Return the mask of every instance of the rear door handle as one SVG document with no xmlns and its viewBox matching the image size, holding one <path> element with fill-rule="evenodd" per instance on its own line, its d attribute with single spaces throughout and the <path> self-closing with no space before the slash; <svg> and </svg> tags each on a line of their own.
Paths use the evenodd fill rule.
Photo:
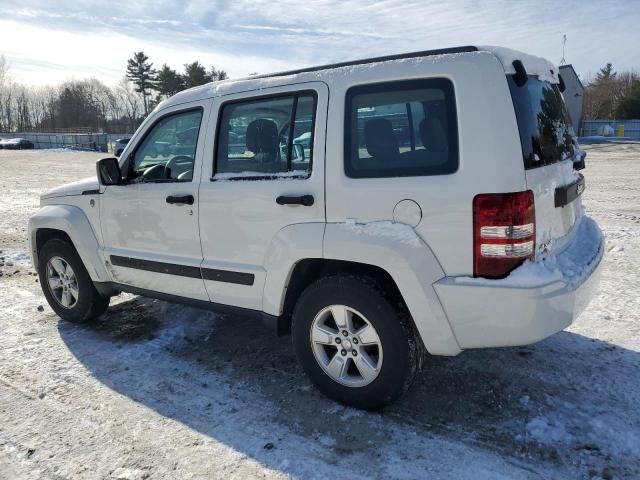
<svg viewBox="0 0 640 480">
<path fill-rule="evenodd" d="M 312 206 L 314 203 L 314 197 L 311 195 L 304 195 L 300 196 L 278 196 L 276 199 L 276 203 L 280 205 L 295 205 Z"/>
<path fill-rule="evenodd" d="M 166 198 L 166 202 L 170 204 L 174 204 L 181 205 L 185 204 L 189 205 L 193 205 L 194 203 L 194 196 L 189 194 L 190 195 L 171 195 L 167 197 Z"/>
</svg>

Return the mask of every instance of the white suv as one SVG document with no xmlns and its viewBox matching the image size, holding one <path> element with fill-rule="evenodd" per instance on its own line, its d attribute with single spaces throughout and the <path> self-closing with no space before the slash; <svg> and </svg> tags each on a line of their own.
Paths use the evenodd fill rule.
<svg viewBox="0 0 640 480">
<path fill-rule="evenodd" d="M 424 354 L 452 356 L 471 348 L 523 345 L 540 340 L 570 325 L 592 296 L 603 251 L 603 234 L 582 208 L 584 153 L 578 149 L 562 97 L 563 83 L 556 68 L 546 60 L 502 48 L 463 47 L 370 59 L 207 85 L 182 92 L 160 104 L 133 136 L 119 160 L 108 158 L 98 162 L 98 177 L 54 189 L 41 197 L 41 209 L 29 222 L 30 248 L 49 305 L 66 321 L 87 321 L 105 312 L 111 296 L 123 291 L 274 320 L 280 333 L 291 331 L 296 354 L 315 386 L 339 402 L 368 409 L 380 408 L 394 400 L 409 386 Z"/>
</svg>

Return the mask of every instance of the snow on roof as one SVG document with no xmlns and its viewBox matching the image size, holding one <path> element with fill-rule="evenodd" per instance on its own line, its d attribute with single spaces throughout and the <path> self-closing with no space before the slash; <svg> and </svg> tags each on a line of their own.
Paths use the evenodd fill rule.
<svg viewBox="0 0 640 480">
<path fill-rule="evenodd" d="M 494 54 L 501 62 L 507 74 L 512 74 L 516 73 L 512 62 L 519 59 L 523 64 L 528 74 L 537 75 L 541 80 L 553 83 L 559 83 L 558 73 L 558 69 L 553 63 L 546 59 L 515 50 L 502 47 L 490 46 L 485 46 L 478 49 L 489 51 Z"/>
<path fill-rule="evenodd" d="M 347 69 L 368 68 L 375 64 L 390 62 L 401 62 L 428 59 L 432 61 L 448 61 L 452 58 L 465 55 L 473 55 L 479 52 L 489 52 L 496 56 L 507 74 L 514 74 L 515 70 L 512 64 L 514 60 L 521 60 L 528 74 L 537 75 L 540 79 L 554 83 L 559 83 L 558 74 L 558 68 L 546 59 L 503 47 L 489 46 L 464 46 L 458 47 L 409 53 L 364 59 L 328 65 L 310 67 L 302 69 L 213 82 L 183 91 L 160 103 L 156 109 L 161 109 L 167 106 L 179 104 L 227 94 L 260 89 L 277 84 L 321 80 L 332 72 L 341 69 Z"/>
</svg>

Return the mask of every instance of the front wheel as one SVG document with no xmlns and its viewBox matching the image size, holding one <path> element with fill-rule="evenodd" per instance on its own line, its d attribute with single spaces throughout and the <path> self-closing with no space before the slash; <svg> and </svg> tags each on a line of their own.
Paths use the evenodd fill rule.
<svg viewBox="0 0 640 480">
<path fill-rule="evenodd" d="M 51 308 L 64 320 L 75 322 L 85 322 L 93 319 L 105 312 L 108 307 L 110 298 L 102 296 L 97 292 L 89 275 L 74 247 L 64 240 L 52 239 L 45 243 L 38 256 L 39 277 L 43 292 Z"/>
<path fill-rule="evenodd" d="M 376 282 L 368 279 L 345 275 L 323 278 L 308 287 L 297 302 L 293 315 L 292 332 L 295 351 L 303 368 L 316 387 L 327 396 L 343 404 L 369 410 L 380 409 L 397 399 L 412 383 L 419 362 L 417 342 L 408 317 L 403 308 L 395 307 Z"/>
</svg>

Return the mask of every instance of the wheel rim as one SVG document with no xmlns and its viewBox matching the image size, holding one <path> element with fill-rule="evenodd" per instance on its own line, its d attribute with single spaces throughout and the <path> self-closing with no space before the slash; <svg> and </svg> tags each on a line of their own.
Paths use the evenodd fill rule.
<svg viewBox="0 0 640 480">
<path fill-rule="evenodd" d="M 58 256 L 54 256 L 47 262 L 47 280 L 49 289 L 56 302 L 64 308 L 71 309 L 76 305 L 79 297 L 79 290 L 75 273 L 67 261 Z"/>
<path fill-rule="evenodd" d="M 351 387 L 362 387 L 368 385 L 376 379 L 382 366 L 383 356 L 382 344 L 376 330 L 368 319 L 356 310 L 344 305 L 331 305 L 320 311 L 315 317 L 312 323 L 310 333 L 310 340 L 315 359 L 326 374 L 335 381 L 343 385 Z"/>
</svg>

